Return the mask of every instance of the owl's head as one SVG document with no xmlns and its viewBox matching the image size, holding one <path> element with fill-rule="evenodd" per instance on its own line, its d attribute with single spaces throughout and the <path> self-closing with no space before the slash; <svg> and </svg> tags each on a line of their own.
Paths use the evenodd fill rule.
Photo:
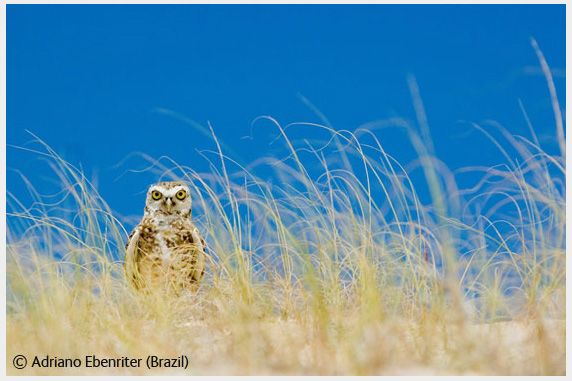
<svg viewBox="0 0 572 381">
<path fill-rule="evenodd" d="M 180 215 L 183 217 L 190 217 L 192 205 L 189 186 L 183 182 L 177 181 L 171 182 L 162 182 L 152 185 L 147 192 L 145 211 L 147 213 L 169 215 Z"/>
</svg>

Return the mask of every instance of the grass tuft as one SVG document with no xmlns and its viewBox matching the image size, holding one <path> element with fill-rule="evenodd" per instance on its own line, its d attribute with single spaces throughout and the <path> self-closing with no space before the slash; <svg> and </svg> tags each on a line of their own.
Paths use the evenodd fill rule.
<svg viewBox="0 0 572 381">
<path fill-rule="evenodd" d="M 211 127 L 217 150 L 204 158 L 211 164 L 208 173 L 199 173 L 166 157 L 157 160 L 140 154 L 159 178 L 183 180 L 192 185 L 193 215 L 209 246 L 208 272 L 198 292 L 175 299 L 137 294 L 125 281 L 122 264 L 127 230 L 80 169 L 72 166 L 37 136 L 35 153 L 49 161 L 59 192 L 41 196 L 23 176 L 33 201 L 28 207 L 8 192 L 7 283 L 7 360 L 16 354 L 49 354 L 63 358 L 94 354 L 108 357 L 160 355 L 166 357 L 188 354 L 191 374 L 457 374 L 565 374 L 565 151 L 553 155 L 543 151 L 531 127 L 532 139 L 513 135 L 494 123 L 474 124 L 506 158 L 505 164 L 489 168 L 473 167 L 452 174 L 425 143 L 429 131 L 415 80 L 409 81 L 422 133 L 402 119 L 383 122 L 407 130 L 426 183 L 414 185 L 409 172 L 382 146 L 373 126 L 353 132 L 316 124 L 301 123 L 283 126 L 270 117 L 261 118 L 275 126 L 289 155 L 282 159 L 268 157 L 245 168 L 225 155 Z M 9 374 L 148 373 L 147 369 L 56 369 L 34 368 L 19 371 L 9 366 Z M 293 141 L 288 133 L 295 128 L 317 128 L 329 136 L 323 142 Z M 459 189 L 454 177 L 470 173 L 480 179 L 472 189 Z M 273 169 L 273 183 L 255 175 L 261 167 Z M 561 115 L 556 112 L 558 144 L 564 148 Z M 417 189 L 427 188 L 432 201 L 423 203 Z"/>
</svg>

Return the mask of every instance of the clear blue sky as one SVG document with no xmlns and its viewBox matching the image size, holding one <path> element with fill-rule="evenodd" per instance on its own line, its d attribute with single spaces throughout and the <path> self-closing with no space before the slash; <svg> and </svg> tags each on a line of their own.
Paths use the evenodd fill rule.
<svg viewBox="0 0 572 381">
<path fill-rule="evenodd" d="M 7 5 L 7 143 L 22 146 L 31 140 L 24 130 L 33 131 L 74 164 L 82 166 L 90 176 L 96 174 L 102 194 L 119 214 L 136 214 L 142 211 L 143 196 L 138 194 L 152 179 L 134 175 L 119 176 L 128 168 L 114 166 L 133 151 L 142 151 L 156 157 L 165 154 L 184 164 L 204 170 L 204 162 L 195 150 L 213 148 L 212 142 L 182 122 L 154 111 L 158 108 L 171 109 L 201 123 L 211 122 L 220 138 L 248 162 L 267 150 L 274 131 L 254 129 L 255 140 L 241 139 L 250 134 L 251 122 L 259 115 L 272 115 L 284 124 L 297 121 L 318 122 L 317 116 L 296 97 L 300 93 L 314 103 L 336 128 L 352 130 L 365 122 L 397 116 L 415 119 L 406 79 L 412 73 L 418 80 L 438 154 L 451 167 L 494 164 L 501 159 L 486 141 L 460 121 L 497 120 L 515 133 L 527 134 L 518 103 L 521 98 L 539 134 L 548 142 L 555 134 L 548 93 L 529 37 L 535 37 L 553 70 L 562 105 L 565 100 L 565 5 L 533 6 L 204 6 L 67 6 Z M 7 148 L 7 189 L 19 196 L 24 189 L 13 170 L 20 170 L 38 184 L 50 179 L 38 167 L 34 155 Z M 398 140 L 387 137 L 386 148 L 397 157 L 409 158 Z"/>
</svg>

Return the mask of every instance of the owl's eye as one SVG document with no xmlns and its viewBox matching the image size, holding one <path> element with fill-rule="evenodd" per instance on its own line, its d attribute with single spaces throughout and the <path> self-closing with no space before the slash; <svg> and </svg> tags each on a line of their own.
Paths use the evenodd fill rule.
<svg viewBox="0 0 572 381">
<path fill-rule="evenodd" d="M 151 195 L 154 200 L 158 200 L 161 199 L 162 195 L 161 192 L 154 190 L 156 191 L 152 191 Z"/>
<path fill-rule="evenodd" d="M 187 194 L 185 190 L 181 190 L 176 193 L 176 198 L 180 200 L 184 200 L 186 198 Z"/>
</svg>

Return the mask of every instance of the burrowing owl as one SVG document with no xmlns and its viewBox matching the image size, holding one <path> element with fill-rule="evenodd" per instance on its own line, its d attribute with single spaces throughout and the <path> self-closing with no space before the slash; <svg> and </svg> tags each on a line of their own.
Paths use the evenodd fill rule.
<svg viewBox="0 0 572 381">
<path fill-rule="evenodd" d="M 143 218 L 130 235 L 126 247 L 125 269 L 127 277 L 137 289 L 149 291 L 158 290 L 174 291 L 176 295 L 186 289 L 195 290 L 204 274 L 205 262 L 205 243 L 191 219 L 191 200 L 189 188 L 184 182 L 161 182 L 150 187 L 147 193 L 146 203 Z"/>
</svg>

